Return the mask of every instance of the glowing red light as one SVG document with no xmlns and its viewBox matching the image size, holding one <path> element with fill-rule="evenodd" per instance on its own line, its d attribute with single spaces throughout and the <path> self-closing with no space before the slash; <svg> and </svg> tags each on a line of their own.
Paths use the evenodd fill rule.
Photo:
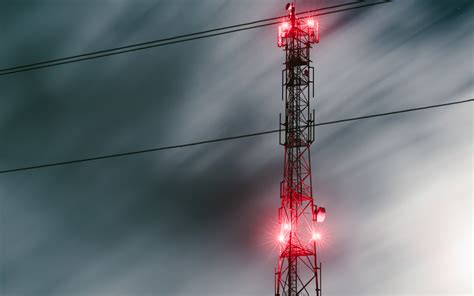
<svg viewBox="0 0 474 296">
<path fill-rule="evenodd" d="M 315 24 L 315 23 L 314 19 L 308 19 L 307 22 L 307 26 L 311 28 L 313 28 Z"/>
<path fill-rule="evenodd" d="M 326 213 L 326 211 L 324 207 L 318 207 L 316 211 L 316 221 L 317 223 L 321 223 L 325 221 Z"/>
<path fill-rule="evenodd" d="M 285 239 L 284 235 L 282 234 L 281 233 L 278 237 L 278 240 L 280 243 L 284 243 Z"/>
<path fill-rule="evenodd" d="M 285 45 L 286 43 L 285 39 L 283 38 L 287 38 L 289 34 L 289 31 L 291 27 L 289 23 L 287 22 L 283 22 L 278 28 L 278 46 L 281 47 Z"/>
<path fill-rule="evenodd" d="M 319 232 L 316 232 L 312 234 L 312 240 L 320 240 L 322 236 L 321 235 Z"/>
<path fill-rule="evenodd" d="M 280 25 L 278 28 L 278 45 L 280 48 L 283 44 L 282 33 L 282 28 Z"/>
<path fill-rule="evenodd" d="M 316 43 L 319 43 L 320 38 L 319 25 L 319 21 L 317 21 L 316 24 L 316 31 L 315 29 L 316 33 Z"/>
</svg>

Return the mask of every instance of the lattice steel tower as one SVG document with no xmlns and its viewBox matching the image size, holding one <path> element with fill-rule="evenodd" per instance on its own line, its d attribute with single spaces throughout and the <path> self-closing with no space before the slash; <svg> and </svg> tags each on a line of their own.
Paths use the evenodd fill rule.
<svg viewBox="0 0 474 296">
<path fill-rule="evenodd" d="M 310 98 L 314 97 L 314 69 L 311 65 L 310 52 L 312 45 L 319 42 L 319 23 L 309 16 L 298 18 L 295 13 L 295 5 L 291 3 L 286 6 L 288 15 L 278 28 L 278 46 L 284 49 L 286 57 L 285 68 L 282 72 L 282 99 L 285 103 L 285 112 L 283 119 L 280 113 L 280 144 L 285 147 L 284 170 L 284 176 L 280 186 L 281 207 L 278 212 L 278 218 L 280 226 L 279 241 L 280 246 L 278 264 L 275 274 L 275 295 L 280 296 L 312 295 L 321 296 L 321 264 L 317 260 L 317 254 L 318 242 L 321 236 L 317 226 L 319 222 L 323 222 L 325 217 L 325 209 L 314 205 L 311 172 L 310 146 L 314 140 L 314 110 L 310 109 Z"/>
</svg>

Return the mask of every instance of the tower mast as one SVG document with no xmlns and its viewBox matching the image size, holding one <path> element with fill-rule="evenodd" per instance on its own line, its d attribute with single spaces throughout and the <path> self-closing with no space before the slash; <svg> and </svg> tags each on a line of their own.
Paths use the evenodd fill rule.
<svg viewBox="0 0 474 296">
<path fill-rule="evenodd" d="M 278 218 L 280 226 L 279 241 L 280 246 L 278 262 L 275 277 L 275 296 L 321 295 L 321 262 L 318 266 L 317 255 L 318 240 L 321 236 L 317 228 L 317 223 L 325 220 L 325 208 L 315 206 L 313 197 L 311 171 L 310 146 L 313 142 L 315 137 L 314 124 L 314 111 L 310 107 L 310 98 L 314 97 L 314 69 L 311 65 L 310 52 L 312 44 L 319 43 L 319 23 L 311 17 L 297 18 L 296 13 L 295 3 L 289 3 L 286 7 L 288 15 L 278 28 L 278 44 L 285 52 L 285 68 L 282 72 L 282 99 L 285 103 L 285 113 L 283 117 L 280 113 L 280 144 L 284 146 L 285 151 L 283 180 L 280 185 L 281 206 L 278 212 Z"/>
</svg>

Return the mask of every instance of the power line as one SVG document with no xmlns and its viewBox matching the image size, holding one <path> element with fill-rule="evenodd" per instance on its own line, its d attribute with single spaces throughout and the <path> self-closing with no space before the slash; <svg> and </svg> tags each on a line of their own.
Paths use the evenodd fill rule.
<svg viewBox="0 0 474 296">
<path fill-rule="evenodd" d="M 265 19 L 248 22 L 235 25 L 228 26 L 197 32 L 181 35 L 145 42 L 124 46 L 114 48 L 105 50 L 101 50 L 87 53 L 75 55 L 67 57 L 55 59 L 39 62 L 8 68 L 0 69 L 0 72 L 4 72 L 23 68 L 27 68 L 41 65 L 73 59 L 104 53 L 110 52 L 142 46 L 148 45 L 156 43 L 165 42 L 185 38 L 209 33 L 241 27 L 279 19 L 283 17 L 274 17 Z M 361 0 L 353 2 L 322 8 L 300 13 L 298 14 L 309 13 L 324 10 L 355 4 L 362 2 Z"/>
<path fill-rule="evenodd" d="M 182 35 L 160 39 L 156 40 L 103 50 L 66 57 L 18 66 L 8 68 L 0 69 L 0 76 L 56 66 L 84 61 L 137 51 L 190 41 L 195 40 L 223 35 L 242 31 L 264 27 L 279 24 L 279 22 L 273 22 L 262 24 L 259 23 L 281 19 L 283 17 L 274 17 L 235 25 L 218 28 Z M 316 14 L 313 16 L 322 16 L 330 14 L 382 4 L 390 1 L 372 3 Z M 356 4 L 361 3 L 361 0 L 307 11 L 297 14 L 309 14 L 320 11 Z"/>
<path fill-rule="evenodd" d="M 36 66 L 53 62 L 57 62 L 92 55 L 113 51 L 131 48 L 156 43 L 169 41 L 199 35 L 225 30 L 231 29 L 243 26 L 247 26 L 259 23 L 264 22 L 281 19 L 283 17 L 274 17 L 270 18 L 259 20 L 233 25 L 197 32 L 181 35 L 165 38 L 139 43 L 114 48 L 105 50 L 101 50 L 82 54 L 75 55 L 67 57 L 29 64 L 8 68 L 0 69 L 0 72 L 8 71 L 17 69 L 22 68 Z M 362 2 L 361 0 L 353 2 L 322 8 L 305 12 L 303 13 L 308 13 L 340 7 L 355 4 Z"/>
<path fill-rule="evenodd" d="M 51 163 L 25 167 L 4 170 L 0 170 L 0 174 L 3 174 L 21 171 L 31 170 L 49 167 L 73 164 L 77 163 L 93 161 L 112 158 L 147 153 L 194 146 L 213 143 L 239 139 L 252 137 L 270 134 L 280 132 L 279 129 L 265 131 L 234 136 L 219 138 L 188 143 L 154 148 L 108 155 L 86 158 L 68 161 Z M 474 101 L 474 99 L 469 99 L 467 100 L 457 101 L 434 105 L 425 106 L 388 112 L 349 118 L 324 122 L 314 124 L 315 127 L 360 120 L 391 115 L 437 108 L 466 103 Z"/>
</svg>

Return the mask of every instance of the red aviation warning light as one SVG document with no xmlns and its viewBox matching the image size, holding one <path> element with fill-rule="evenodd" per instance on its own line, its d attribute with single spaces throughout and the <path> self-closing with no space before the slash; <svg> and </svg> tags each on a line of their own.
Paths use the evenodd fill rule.
<svg viewBox="0 0 474 296">
<path fill-rule="evenodd" d="M 285 241 L 285 236 L 282 234 L 281 233 L 278 237 L 278 241 L 281 243 L 284 243 Z"/>
<path fill-rule="evenodd" d="M 287 22 L 283 22 L 278 28 L 278 46 L 281 47 L 286 45 L 286 42 L 287 38 L 289 35 L 291 27 L 289 23 Z"/>
<path fill-rule="evenodd" d="M 316 221 L 317 223 L 321 223 L 325 221 L 326 213 L 326 211 L 324 207 L 317 207 L 316 214 Z"/>
<path fill-rule="evenodd" d="M 312 234 L 312 239 L 313 241 L 317 241 L 321 239 L 322 237 L 320 233 L 318 232 L 316 232 Z"/>
<path fill-rule="evenodd" d="M 289 13 L 290 22 L 284 20 L 278 27 L 278 47 L 285 47 L 288 43 L 288 39 L 292 38 L 296 34 L 306 38 L 308 43 L 312 44 L 319 43 L 320 36 L 319 29 L 319 21 L 314 19 L 313 17 L 306 17 L 298 20 L 294 14 L 293 6 L 290 5 L 288 9 Z"/>
<path fill-rule="evenodd" d="M 319 43 L 319 21 L 316 20 L 316 22 L 312 17 L 308 17 L 306 21 L 306 28 L 310 43 Z"/>
<path fill-rule="evenodd" d="M 315 40 L 316 43 L 319 43 L 320 39 L 320 30 L 319 21 L 320 20 L 316 21 L 316 31 L 315 29 L 316 33 L 315 31 L 316 36 L 314 37 L 316 37 Z"/>
</svg>

